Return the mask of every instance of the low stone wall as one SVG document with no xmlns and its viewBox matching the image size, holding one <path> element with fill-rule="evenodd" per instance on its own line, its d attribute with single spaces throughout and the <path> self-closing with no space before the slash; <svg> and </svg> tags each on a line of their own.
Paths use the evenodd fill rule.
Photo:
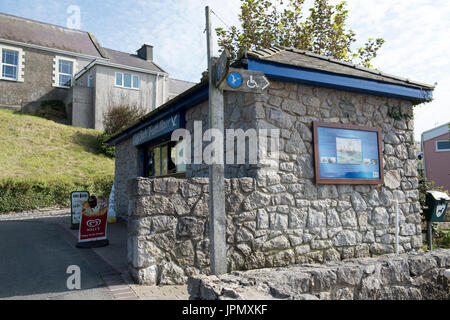
<svg viewBox="0 0 450 320">
<path fill-rule="evenodd" d="M 405 299 L 414 300 L 450 300 L 449 282 L 443 274 L 444 270 L 450 267 L 450 250 L 437 250 L 430 252 L 418 252 L 396 256 L 392 254 L 373 258 L 348 259 L 341 262 L 333 262 L 320 265 L 307 264 L 275 269 L 264 269 L 233 273 L 219 276 L 203 276 L 199 275 L 189 278 L 188 289 L 191 299 L 221 300 L 226 299 L 271 299 L 330 300 L 401 300 Z"/>
<path fill-rule="evenodd" d="M 319 263 L 357 257 L 366 257 L 394 252 L 394 215 L 392 195 L 378 194 L 377 187 L 365 186 L 310 186 L 294 184 L 290 185 L 293 193 L 279 192 L 270 187 L 277 187 L 277 179 L 268 174 L 263 185 L 253 178 L 225 179 L 227 223 L 227 251 L 228 271 L 278 267 L 304 263 Z M 178 284 L 186 282 L 188 276 L 195 274 L 209 274 L 209 187 L 207 178 L 176 179 L 172 178 L 137 178 L 130 181 L 129 193 L 130 197 L 129 210 L 128 259 L 131 273 L 137 282 L 143 284 Z M 400 254 L 422 246 L 420 225 L 415 223 L 421 219 L 415 209 L 410 210 L 410 204 L 404 196 L 400 206 L 406 206 L 400 217 Z"/>
</svg>

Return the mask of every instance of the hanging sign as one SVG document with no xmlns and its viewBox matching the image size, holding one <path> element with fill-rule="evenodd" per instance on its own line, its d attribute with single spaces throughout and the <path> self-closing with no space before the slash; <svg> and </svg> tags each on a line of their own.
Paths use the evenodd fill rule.
<svg viewBox="0 0 450 320">
<path fill-rule="evenodd" d="M 222 53 L 221 55 L 214 66 L 215 73 L 214 82 L 215 86 L 218 87 L 224 79 L 228 72 L 230 55 L 228 51 L 228 50 L 225 49 Z"/>
<path fill-rule="evenodd" d="M 85 191 L 76 191 L 71 193 L 71 229 L 78 229 L 81 220 L 82 208 L 82 204 L 89 199 L 89 192 Z"/>
</svg>

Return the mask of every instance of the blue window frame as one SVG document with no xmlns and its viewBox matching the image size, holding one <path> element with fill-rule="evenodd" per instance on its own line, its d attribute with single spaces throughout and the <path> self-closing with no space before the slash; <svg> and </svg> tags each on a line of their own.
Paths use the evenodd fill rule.
<svg viewBox="0 0 450 320">
<path fill-rule="evenodd" d="M 3 49 L 2 52 L 2 77 L 8 79 L 17 80 L 18 60 L 18 54 L 20 54 L 16 51 L 7 50 Z"/>
</svg>

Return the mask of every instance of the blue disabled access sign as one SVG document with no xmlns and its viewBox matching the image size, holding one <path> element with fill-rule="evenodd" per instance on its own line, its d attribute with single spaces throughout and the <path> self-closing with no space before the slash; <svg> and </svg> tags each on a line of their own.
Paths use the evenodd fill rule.
<svg viewBox="0 0 450 320">
<path fill-rule="evenodd" d="M 242 83 L 242 77 L 240 74 L 240 73 L 235 72 L 231 72 L 227 77 L 227 82 L 230 87 L 234 88 L 238 88 Z"/>
</svg>

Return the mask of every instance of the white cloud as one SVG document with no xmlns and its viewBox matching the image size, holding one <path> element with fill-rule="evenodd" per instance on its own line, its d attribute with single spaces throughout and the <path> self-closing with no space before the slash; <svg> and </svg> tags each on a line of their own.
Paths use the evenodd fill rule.
<svg viewBox="0 0 450 320">
<path fill-rule="evenodd" d="M 96 2 L 85 0 L 35 0 L 31 6 L 28 0 L 1 0 L 0 11 L 60 25 L 65 25 L 67 16 L 66 9 L 72 4 L 81 6 L 82 22 L 82 29 L 93 32 L 98 38 L 101 44 L 107 47 L 133 53 L 144 43 L 153 45 L 155 61 L 169 72 L 172 77 L 193 81 L 198 81 L 207 64 L 206 59 L 205 6 L 209 5 L 215 13 L 229 25 L 238 25 L 238 15 L 240 11 L 240 0 L 182 0 L 154 0 L 118 1 L 108 0 Z M 385 72 L 432 84 L 438 82 L 433 102 L 415 108 L 415 138 L 419 139 L 422 132 L 450 120 L 450 63 L 447 56 L 450 51 L 450 2 L 446 0 L 386 0 L 366 1 L 348 0 L 349 18 L 349 25 L 356 33 L 358 41 L 357 46 L 361 45 L 370 37 L 383 37 L 386 41 L 373 63 L 376 67 Z M 214 14 L 212 17 L 213 27 L 225 26 Z M 306 6 L 311 6 L 314 0 L 306 0 Z M 335 3 L 341 0 L 331 0 Z"/>
</svg>

